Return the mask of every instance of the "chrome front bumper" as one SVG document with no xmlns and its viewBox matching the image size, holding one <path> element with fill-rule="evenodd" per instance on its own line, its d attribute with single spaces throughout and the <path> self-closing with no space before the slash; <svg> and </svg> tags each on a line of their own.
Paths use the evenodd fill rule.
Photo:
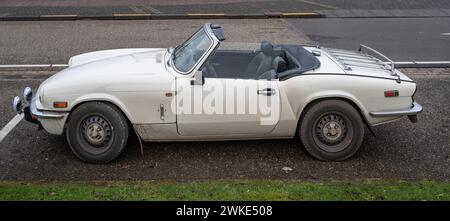
<svg viewBox="0 0 450 221">
<path fill-rule="evenodd" d="M 47 112 L 49 111 L 44 112 L 37 109 L 36 104 L 36 97 L 33 97 L 30 103 L 30 109 L 31 115 L 32 115 L 38 118 L 63 118 L 65 115 L 65 113 L 61 112 Z"/>
<path fill-rule="evenodd" d="M 413 102 L 412 106 L 408 109 L 398 110 L 384 111 L 380 111 L 370 112 L 370 115 L 376 117 L 383 117 L 402 116 L 408 116 L 410 120 L 414 123 L 417 122 L 417 114 L 421 113 L 423 109 L 422 110 L 422 106 L 419 103 L 415 102 Z"/>
</svg>

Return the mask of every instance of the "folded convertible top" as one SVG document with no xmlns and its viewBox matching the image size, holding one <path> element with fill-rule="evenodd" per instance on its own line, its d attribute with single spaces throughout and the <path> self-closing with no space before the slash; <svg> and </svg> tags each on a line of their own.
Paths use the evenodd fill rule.
<svg viewBox="0 0 450 221">
<path fill-rule="evenodd" d="M 291 71 L 295 70 L 296 73 L 301 73 L 318 68 L 319 66 L 320 68 L 320 61 L 310 52 L 301 46 L 299 45 L 278 45 L 281 49 L 287 53 L 287 56 L 292 57 L 287 59 L 292 59 L 294 63 L 295 62 L 298 63 L 298 68 L 289 71 Z M 282 74 L 284 73 L 279 73 Z"/>
</svg>

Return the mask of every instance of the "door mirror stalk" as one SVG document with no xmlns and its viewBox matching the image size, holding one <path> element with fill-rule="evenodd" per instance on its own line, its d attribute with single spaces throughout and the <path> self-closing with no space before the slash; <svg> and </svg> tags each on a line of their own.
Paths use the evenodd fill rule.
<svg viewBox="0 0 450 221">
<path fill-rule="evenodd" d="M 201 70 L 197 71 L 194 75 L 194 79 L 192 80 L 191 81 L 191 85 L 202 85 L 204 84 L 204 80 L 203 71 L 199 71 Z"/>
</svg>

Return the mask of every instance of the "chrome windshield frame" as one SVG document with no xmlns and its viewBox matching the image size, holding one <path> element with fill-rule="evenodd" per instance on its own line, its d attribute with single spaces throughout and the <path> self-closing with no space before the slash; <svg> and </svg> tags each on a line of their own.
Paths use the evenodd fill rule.
<svg viewBox="0 0 450 221">
<path fill-rule="evenodd" d="M 176 72 L 182 75 L 188 75 L 193 72 L 196 68 L 197 67 L 201 66 L 201 65 L 205 59 L 216 47 L 219 43 L 219 41 L 212 31 L 211 27 L 211 23 L 207 23 L 186 40 L 183 44 L 188 41 L 199 32 L 203 30 L 205 31 L 206 35 L 211 41 L 211 43 L 206 51 L 192 67 L 191 69 L 185 72 L 179 70 L 174 63 L 172 56 L 174 55 L 175 51 L 175 49 L 170 56 L 170 64 Z"/>
</svg>

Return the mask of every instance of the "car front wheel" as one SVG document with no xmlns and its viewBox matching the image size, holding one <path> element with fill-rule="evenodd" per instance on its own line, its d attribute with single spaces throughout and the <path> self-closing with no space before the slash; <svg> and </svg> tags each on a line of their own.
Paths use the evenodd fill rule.
<svg viewBox="0 0 450 221">
<path fill-rule="evenodd" d="M 308 152 L 315 157 L 321 160 L 328 161 L 341 161 L 349 158 L 357 152 L 363 140 L 364 134 L 364 125 L 360 115 L 354 107 L 345 101 L 339 100 L 324 100 L 316 103 L 307 109 L 300 123 L 299 133 L 301 141 Z"/>
<path fill-rule="evenodd" d="M 82 160 L 91 163 L 107 163 L 115 159 L 120 154 L 127 144 L 128 135 L 128 124 L 126 119 L 118 108 L 110 104 L 101 102 L 90 102 L 81 105 L 72 112 L 68 120 L 66 134 L 69 145 L 75 155 Z"/>
</svg>

